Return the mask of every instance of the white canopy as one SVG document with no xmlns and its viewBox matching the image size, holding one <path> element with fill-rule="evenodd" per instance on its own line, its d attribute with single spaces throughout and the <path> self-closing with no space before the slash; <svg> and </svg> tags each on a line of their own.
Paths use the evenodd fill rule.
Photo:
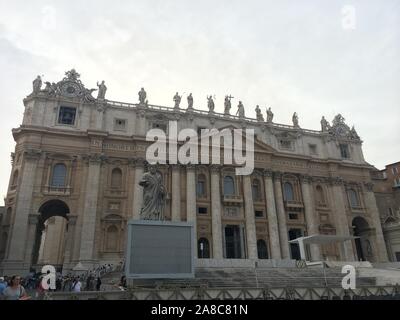
<svg viewBox="0 0 400 320">
<path fill-rule="evenodd" d="M 335 242 L 341 242 L 355 239 L 360 237 L 353 236 L 349 236 L 329 235 L 324 235 L 316 234 L 318 235 L 313 235 L 302 237 L 297 238 L 293 240 L 289 241 L 289 243 L 298 243 L 302 242 L 305 244 L 323 244 Z"/>
<path fill-rule="evenodd" d="M 299 246 L 301 259 L 306 260 L 306 256 L 305 245 L 310 244 L 324 244 L 336 242 L 340 242 L 341 247 L 345 257 L 346 255 L 347 257 L 346 248 L 343 242 L 353 240 L 360 237 L 351 236 L 329 235 L 324 235 L 316 234 L 318 235 L 313 235 L 302 237 L 297 238 L 289 241 L 289 243 L 298 243 Z"/>
</svg>

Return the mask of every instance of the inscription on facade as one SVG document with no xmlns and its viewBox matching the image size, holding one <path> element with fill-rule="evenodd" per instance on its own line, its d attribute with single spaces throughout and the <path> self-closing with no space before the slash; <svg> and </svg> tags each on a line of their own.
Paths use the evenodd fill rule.
<svg viewBox="0 0 400 320">
<path fill-rule="evenodd" d="M 92 141 L 92 146 L 102 148 L 103 150 L 122 151 L 128 152 L 135 151 L 146 151 L 146 146 L 144 145 L 131 144 L 111 143 L 104 143 L 100 140 L 94 139 Z"/>
</svg>

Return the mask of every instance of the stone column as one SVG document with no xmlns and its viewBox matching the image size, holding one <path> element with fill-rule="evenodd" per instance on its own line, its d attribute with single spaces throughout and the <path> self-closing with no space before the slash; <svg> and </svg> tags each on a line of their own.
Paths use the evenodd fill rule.
<svg viewBox="0 0 400 320">
<path fill-rule="evenodd" d="M 211 203 L 212 225 L 213 251 L 213 259 L 223 259 L 222 240 L 221 217 L 221 206 L 220 183 L 220 167 L 212 164 L 211 169 Z"/>
<path fill-rule="evenodd" d="M 271 259 L 281 259 L 278 222 L 276 210 L 275 200 L 273 187 L 272 176 L 272 172 L 267 170 L 264 171 L 265 195 L 267 207 L 267 210 L 269 237 L 271 252 Z"/>
<path fill-rule="evenodd" d="M 251 184 L 251 180 L 249 175 L 243 176 L 244 206 L 245 211 L 246 229 L 247 246 L 248 256 L 249 259 L 256 259 L 258 258 L 256 234 L 255 219 L 252 191 Z"/>
<path fill-rule="evenodd" d="M 74 246 L 74 240 L 75 228 L 77 219 L 77 215 L 68 215 L 68 220 L 67 229 L 68 227 L 65 243 L 64 257 L 63 264 L 63 272 L 67 273 L 72 269 L 73 265 L 71 265 L 72 255 L 73 250 Z"/>
<path fill-rule="evenodd" d="M 144 107 L 139 107 L 137 108 L 136 117 L 136 128 L 135 135 L 142 136 L 146 136 L 146 113 L 145 109 L 142 108 Z"/>
<path fill-rule="evenodd" d="M 181 220 L 180 211 L 181 202 L 180 191 L 181 193 L 180 186 L 180 166 L 178 165 L 172 165 L 172 188 L 171 215 L 171 220 L 174 221 L 179 221 Z"/>
<path fill-rule="evenodd" d="M 85 199 L 84 207 L 82 213 L 82 227 L 79 259 L 85 267 L 92 267 L 94 263 L 95 232 L 96 226 L 97 206 L 101 164 L 102 160 L 99 155 L 91 155 L 88 160 L 88 169 L 86 182 Z"/>
<path fill-rule="evenodd" d="M 17 188 L 17 195 L 14 222 L 12 226 L 6 258 L 3 263 L 3 272 L 6 274 L 18 273 L 19 274 L 25 274 L 29 269 L 29 265 L 24 264 L 25 258 L 25 250 L 28 238 L 29 216 L 31 212 L 33 190 L 38 159 L 39 159 L 42 151 L 36 150 L 29 150 L 24 153 L 23 162 L 24 160 L 23 169 L 19 171 L 20 178 Z"/>
<path fill-rule="evenodd" d="M 134 220 L 140 220 L 140 212 L 143 200 L 143 188 L 139 184 L 143 176 L 144 170 L 144 159 L 140 158 L 139 158 L 135 160 L 135 171 L 133 183 L 134 183 L 133 188 L 133 204 L 132 208 L 133 211 L 131 215 Z"/>
<path fill-rule="evenodd" d="M 96 115 L 96 129 L 99 130 L 104 130 L 104 117 L 106 109 L 107 108 L 103 105 L 99 104 L 96 107 L 97 112 Z"/>
<path fill-rule="evenodd" d="M 311 177 L 307 176 L 301 176 L 301 186 L 303 198 L 304 207 L 305 211 L 305 218 L 307 227 L 307 231 L 308 235 L 316 235 L 319 233 L 317 220 L 316 216 L 315 205 L 315 199 L 314 201 L 312 186 L 311 181 Z M 320 249 L 319 244 L 310 244 L 311 260 L 316 261 L 321 260 Z"/>
<path fill-rule="evenodd" d="M 332 198 L 332 202 L 334 210 L 333 214 L 335 222 L 336 230 L 336 235 L 341 236 L 351 236 L 350 231 L 346 210 L 345 206 L 346 200 L 344 196 L 343 183 L 343 179 L 339 177 L 331 179 L 331 187 L 330 189 Z M 347 261 L 355 261 L 355 259 L 352 245 L 350 241 L 345 241 L 343 245 L 341 251 L 341 258 Z"/>
<path fill-rule="evenodd" d="M 375 197 L 373 191 L 373 183 L 364 183 L 364 195 L 365 207 L 370 217 L 372 222 L 375 229 L 376 243 L 376 250 L 375 250 L 377 254 L 378 262 L 388 262 L 388 256 L 382 229 L 379 212 L 377 206 Z"/>
<path fill-rule="evenodd" d="M 281 178 L 281 172 L 274 172 L 274 178 L 275 196 L 278 220 L 279 228 L 279 236 L 281 248 L 282 258 L 285 259 L 290 259 L 290 254 L 288 238 L 287 222 L 285 209 L 284 207 L 282 191 Z"/>
<path fill-rule="evenodd" d="M 28 221 L 28 229 L 26 246 L 25 255 L 25 264 L 27 265 L 31 265 L 32 261 L 33 248 L 34 248 L 35 243 L 36 233 L 38 222 L 39 214 L 29 214 Z"/>
<path fill-rule="evenodd" d="M 195 248 L 197 248 L 197 224 L 196 205 L 196 187 L 195 166 L 193 165 L 186 165 L 186 201 L 187 221 L 194 223 L 194 234 Z M 194 253 L 197 259 L 197 249 L 196 249 Z"/>
</svg>

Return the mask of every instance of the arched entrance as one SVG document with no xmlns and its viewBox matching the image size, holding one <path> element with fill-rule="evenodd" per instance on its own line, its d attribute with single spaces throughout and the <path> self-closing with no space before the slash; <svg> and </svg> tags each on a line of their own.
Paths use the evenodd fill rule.
<svg viewBox="0 0 400 320">
<path fill-rule="evenodd" d="M 353 231 L 353 235 L 360 238 L 355 239 L 355 243 L 357 255 L 357 259 L 360 261 L 366 261 L 371 259 L 373 254 L 371 244 L 369 237 L 370 228 L 368 222 L 364 218 L 360 217 L 355 217 L 352 222 Z"/>
<path fill-rule="evenodd" d="M 49 264 L 53 265 L 58 269 L 62 268 L 65 246 L 66 237 L 68 230 L 68 215 L 70 212 L 69 208 L 66 203 L 60 200 L 51 200 L 46 202 L 40 207 L 39 212 L 40 214 L 38 220 L 34 245 L 32 253 L 32 266 L 34 267 L 40 265 Z"/>
</svg>

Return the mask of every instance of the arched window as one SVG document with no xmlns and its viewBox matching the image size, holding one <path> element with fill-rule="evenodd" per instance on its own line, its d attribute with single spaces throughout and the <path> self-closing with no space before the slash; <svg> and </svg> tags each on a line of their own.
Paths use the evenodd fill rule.
<svg viewBox="0 0 400 320">
<path fill-rule="evenodd" d="M 267 246 L 265 241 L 261 239 L 257 240 L 257 246 L 258 258 L 261 259 L 268 259 L 268 251 Z"/>
<path fill-rule="evenodd" d="M 109 251 L 114 251 L 112 252 L 118 251 L 118 228 L 114 225 L 107 227 L 106 244 L 106 250 Z"/>
<path fill-rule="evenodd" d="M 206 189 L 206 178 L 204 174 L 199 174 L 197 177 L 197 181 L 196 192 L 198 197 L 206 197 L 207 192 Z"/>
<path fill-rule="evenodd" d="M 324 192 L 321 186 L 319 184 L 316 188 L 316 194 L 317 204 L 319 205 L 321 205 L 325 204 L 325 199 Z"/>
<path fill-rule="evenodd" d="M 294 192 L 292 184 L 289 182 L 285 182 L 284 185 L 284 192 L 285 200 L 288 201 L 293 201 L 294 199 Z"/>
<path fill-rule="evenodd" d="M 0 248 L 0 252 L 3 253 L 6 251 L 6 247 L 8 235 L 7 232 L 3 232 L 1 237 Z"/>
<path fill-rule="evenodd" d="M 66 174 L 67 170 L 65 165 L 61 163 L 57 164 L 53 167 L 53 172 L 51 182 L 51 186 L 54 187 L 65 187 L 66 183 Z"/>
<path fill-rule="evenodd" d="M 12 187 L 16 187 L 18 183 L 18 170 L 16 170 L 13 175 L 12 179 L 12 183 L 11 185 Z"/>
<path fill-rule="evenodd" d="M 200 238 L 198 241 L 198 258 L 203 258 L 205 259 L 210 258 L 209 242 L 208 241 L 206 238 Z"/>
<path fill-rule="evenodd" d="M 233 177 L 229 176 L 225 176 L 224 179 L 224 195 L 234 195 L 235 193 L 235 186 Z"/>
<path fill-rule="evenodd" d="M 252 185 L 252 190 L 253 200 L 256 201 L 260 201 L 262 199 L 261 192 L 260 180 L 258 179 L 254 179 Z"/>
<path fill-rule="evenodd" d="M 350 189 L 349 191 L 348 189 L 348 193 L 351 207 L 359 207 L 360 205 L 357 193 L 354 189 Z"/>
<path fill-rule="evenodd" d="M 122 173 L 121 169 L 117 168 L 115 168 L 112 170 L 111 179 L 111 187 L 114 188 L 121 188 L 122 184 Z"/>
</svg>

